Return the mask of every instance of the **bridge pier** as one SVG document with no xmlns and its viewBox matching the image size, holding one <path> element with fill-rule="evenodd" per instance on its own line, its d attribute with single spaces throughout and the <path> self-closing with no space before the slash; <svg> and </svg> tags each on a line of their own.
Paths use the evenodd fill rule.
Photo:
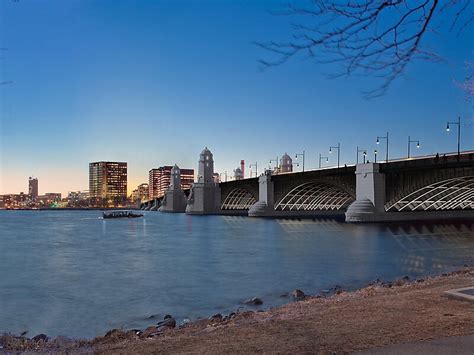
<svg viewBox="0 0 474 355">
<path fill-rule="evenodd" d="M 171 181 L 170 185 L 165 193 L 159 209 L 160 212 L 180 213 L 184 213 L 186 209 L 187 200 L 185 195 L 181 187 L 181 182 L 180 171 L 179 167 L 175 164 L 171 171 Z"/>
<path fill-rule="evenodd" d="M 248 216 L 253 217 L 267 217 L 274 216 L 274 184 L 271 179 L 271 170 L 266 170 L 264 174 L 259 177 L 259 200 L 253 205 L 249 208 Z"/>
<path fill-rule="evenodd" d="M 198 173 L 198 181 L 192 185 L 189 198 L 188 199 L 188 203 L 185 210 L 187 214 L 196 214 L 200 215 L 213 214 L 219 214 L 221 206 L 221 191 L 218 183 L 214 182 L 213 155 L 206 147 L 200 154 Z"/>
<path fill-rule="evenodd" d="M 382 220 L 385 213 L 385 175 L 380 172 L 380 164 L 376 163 L 369 163 L 365 164 L 358 164 L 356 167 L 356 200 L 348 208 L 346 214 L 346 222 L 366 222 Z"/>
<path fill-rule="evenodd" d="M 158 211 L 159 207 L 160 207 L 160 203 L 159 199 L 155 198 L 152 202 L 152 205 L 150 209 L 148 210 L 153 211 Z"/>
</svg>

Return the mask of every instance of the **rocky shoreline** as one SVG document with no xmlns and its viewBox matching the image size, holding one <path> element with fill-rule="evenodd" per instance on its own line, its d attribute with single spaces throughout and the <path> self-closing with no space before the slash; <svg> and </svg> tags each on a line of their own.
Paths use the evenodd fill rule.
<svg viewBox="0 0 474 355">
<path fill-rule="evenodd" d="M 232 312 L 226 315 L 218 313 L 207 318 L 194 321 L 185 320 L 179 324 L 171 315 L 166 315 L 164 319 L 144 329 L 134 329 L 130 330 L 114 329 L 107 332 L 104 336 L 95 338 L 91 340 L 77 340 L 64 337 L 50 338 L 44 334 L 39 334 L 29 339 L 25 334 L 18 335 L 6 334 L 0 335 L 0 352 L 18 352 L 25 351 L 54 352 L 74 352 L 85 353 L 101 351 L 107 352 L 118 346 L 118 350 L 128 346 L 145 346 L 146 350 L 151 341 L 158 341 L 162 345 L 174 338 L 180 338 L 184 334 L 195 337 L 204 337 L 214 329 L 230 327 L 235 331 L 235 327 L 248 327 L 260 322 L 265 323 L 277 315 L 283 319 L 292 319 L 292 308 L 306 307 L 337 304 L 360 298 L 364 299 L 377 294 L 390 293 L 397 294 L 401 291 L 422 289 L 434 284 L 450 284 L 457 279 L 466 278 L 471 279 L 471 285 L 473 285 L 474 268 L 465 267 L 457 271 L 423 279 L 410 280 L 408 276 L 389 282 L 384 282 L 378 279 L 355 291 L 347 292 L 342 287 L 337 285 L 316 295 L 307 295 L 301 290 L 297 289 L 281 296 L 290 298 L 294 301 L 282 306 L 266 310 L 258 310 L 264 301 L 258 297 L 251 298 L 243 303 L 256 307 L 255 311 L 248 310 Z M 467 333 L 474 334 L 474 317 Z M 367 304 L 367 313 L 371 314 L 370 304 Z M 304 314 L 301 321 L 305 320 Z"/>
</svg>

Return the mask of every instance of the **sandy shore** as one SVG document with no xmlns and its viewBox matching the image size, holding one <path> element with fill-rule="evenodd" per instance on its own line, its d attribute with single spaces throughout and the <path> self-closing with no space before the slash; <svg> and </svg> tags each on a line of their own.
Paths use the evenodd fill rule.
<svg viewBox="0 0 474 355">
<path fill-rule="evenodd" d="M 240 313 L 227 320 L 202 320 L 190 323 L 182 328 L 170 329 L 152 337 L 139 336 L 133 331 L 112 331 L 106 336 L 87 341 L 70 341 L 59 339 L 46 342 L 12 337 L 0 337 L 0 344 L 4 351 L 34 350 L 47 352 L 112 353 L 250 353 L 256 352 L 307 353 L 351 352 L 400 343 L 413 342 L 459 335 L 474 335 L 474 304 L 449 298 L 443 295 L 443 291 L 461 287 L 474 286 L 474 268 L 468 268 L 451 274 L 410 282 L 396 281 L 391 288 L 377 283 L 354 292 L 345 292 L 325 298 L 311 297 L 266 311 Z"/>
</svg>

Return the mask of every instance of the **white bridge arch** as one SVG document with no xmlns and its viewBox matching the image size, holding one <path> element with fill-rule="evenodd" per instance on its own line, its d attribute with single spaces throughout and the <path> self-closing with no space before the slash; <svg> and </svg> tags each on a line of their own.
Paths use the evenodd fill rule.
<svg viewBox="0 0 474 355">
<path fill-rule="evenodd" d="M 298 186 L 289 191 L 275 206 L 275 210 L 288 211 L 297 210 L 309 211 L 326 210 L 340 210 L 346 208 L 355 200 L 354 196 L 340 187 L 328 183 L 320 182 L 308 182 Z"/>
<path fill-rule="evenodd" d="M 226 197 L 221 207 L 222 210 L 243 210 L 248 209 L 257 202 L 253 195 L 247 190 L 243 188 L 236 188 L 231 191 Z"/>
<path fill-rule="evenodd" d="M 474 176 L 467 176 L 463 177 L 453 178 L 425 186 L 386 206 L 386 211 L 415 211 L 444 210 L 457 210 L 474 209 Z"/>
</svg>

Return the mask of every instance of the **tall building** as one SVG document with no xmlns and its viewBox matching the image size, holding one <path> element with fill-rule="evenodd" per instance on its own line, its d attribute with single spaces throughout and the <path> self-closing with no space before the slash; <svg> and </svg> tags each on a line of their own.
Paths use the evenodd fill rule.
<svg viewBox="0 0 474 355">
<path fill-rule="evenodd" d="M 32 201 L 36 201 L 38 197 L 38 179 L 33 177 L 29 177 L 29 187 L 28 192 L 30 196 Z"/>
<path fill-rule="evenodd" d="M 162 167 L 151 169 L 149 172 L 149 199 L 159 198 L 163 197 L 166 191 L 170 184 L 171 178 L 171 174 L 172 166 L 162 166 Z M 194 169 L 180 169 L 181 175 L 181 189 L 189 189 L 194 181 Z"/>
<path fill-rule="evenodd" d="M 89 194 L 92 199 L 98 199 L 115 200 L 113 201 L 121 200 L 125 201 L 127 197 L 127 162 L 110 162 L 102 161 L 100 162 L 94 162 L 89 164 Z"/>
</svg>

